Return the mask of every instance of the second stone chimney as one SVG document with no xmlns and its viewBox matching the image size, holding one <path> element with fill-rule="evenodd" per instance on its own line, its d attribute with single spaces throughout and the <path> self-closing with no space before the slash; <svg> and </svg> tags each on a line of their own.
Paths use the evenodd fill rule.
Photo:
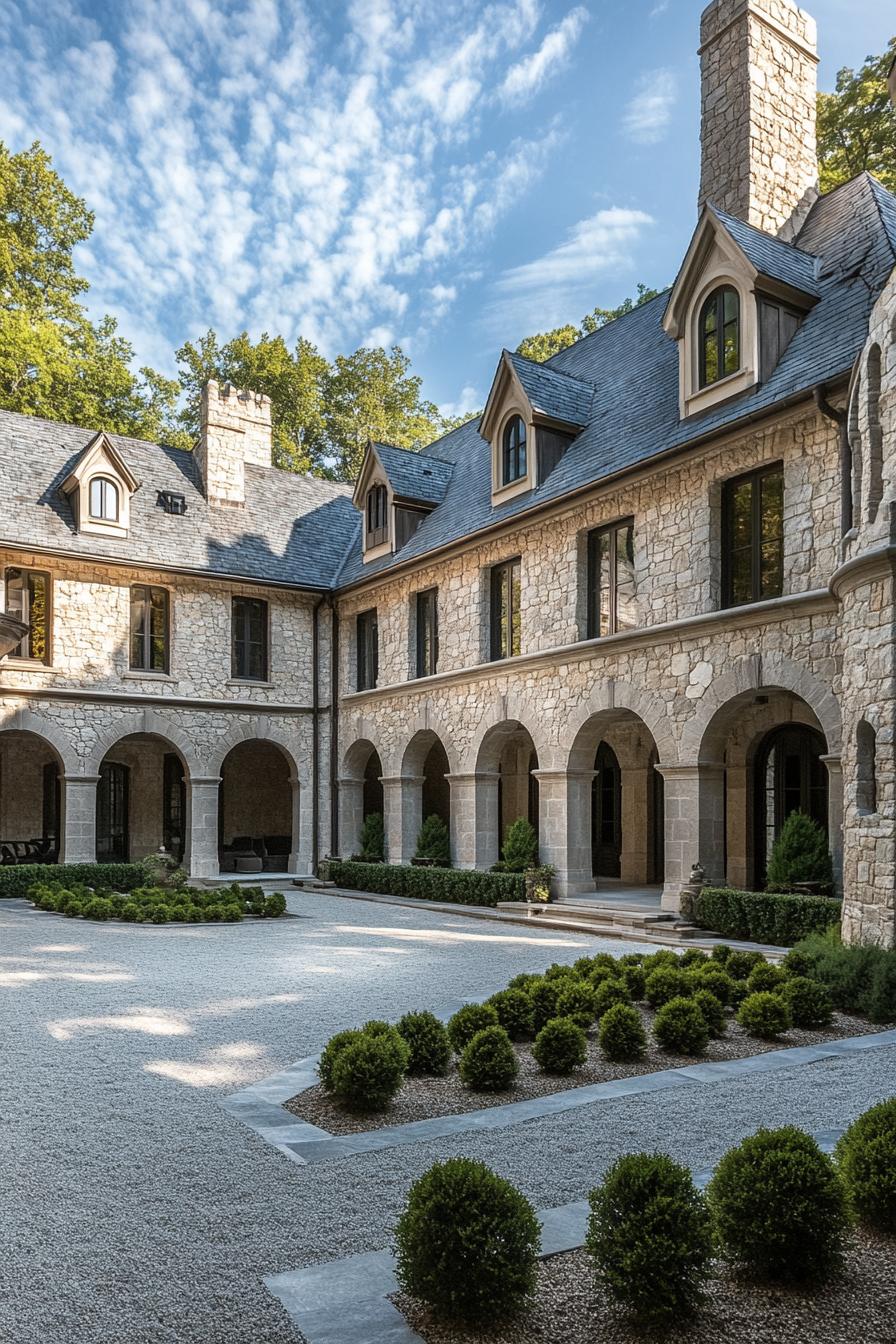
<svg viewBox="0 0 896 1344">
<path fill-rule="evenodd" d="M 707 202 L 769 233 L 791 237 L 818 195 L 816 148 L 817 37 L 815 21 L 789 0 L 713 0 L 702 15 L 700 52 L 702 93 L 700 209 Z"/>
<path fill-rule="evenodd" d="M 219 505 L 242 505 L 245 501 L 245 464 L 270 468 L 272 464 L 271 402 L 268 396 L 245 390 L 239 390 L 228 383 L 219 384 L 212 379 L 202 390 L 200 434 L 195 454 L 209 503 Z"/>
</svg>

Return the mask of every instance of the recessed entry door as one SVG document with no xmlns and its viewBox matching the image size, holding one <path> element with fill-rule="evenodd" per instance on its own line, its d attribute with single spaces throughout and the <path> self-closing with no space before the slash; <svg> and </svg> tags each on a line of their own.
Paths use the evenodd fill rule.
<svg viewBox="0 0 896 1344">
<path fill-rule="evenodd" d="M 621 773 L 615 753 L 605 742 L 601 742 L 596 753 L 595 764 L 595 775 L 592 788 L 592 855 L 593 873 L 595 877 L 619 877 L 621 868 Z"/>
</svg>

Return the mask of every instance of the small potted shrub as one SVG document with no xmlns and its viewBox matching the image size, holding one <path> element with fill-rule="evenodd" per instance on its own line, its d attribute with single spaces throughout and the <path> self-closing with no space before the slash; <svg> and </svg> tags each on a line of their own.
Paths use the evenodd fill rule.
<svg viewBox="0 0 896 1344">
<path fill-rule="evenodd" d="M 561 1076 L 568 1075 L 585 1063 L 587 1051 L 585 1032 L 572 1018 L 558 1017 L 549 1021 L 541 1030 L 536 1038 L 532 1048 L 533 1057 L 545 1073 Z"/>
<path fill-rule="evenodd" d="M 430 815 L 423 823 L 418 839 L 416 853 L 411 861 L 413 865 L 446 867 L 450 867 L 450 842 L 448 828 L 442 818 L 437 815 Z"/>
<path fill-rule="evenodd" d="M 509 1037 L 503 1028 L 497 1025 L 488 1027 L 476 1033 L 464 1049 L 459 1062 L 459 1071 L 462 1082 L 472 1091 L 498 1092 L 509 1089 L 518 1073 L 519 1063 Z"/>
<path fill-rule="evenodd" d="M 528 903 L 538 905 L 545 905 L 551 902 L 552 898 L 551 884 L 556 871 L 553 865 L 546 864 L 526 868 L 524 876 L 526 899 Z"/>
</svg>

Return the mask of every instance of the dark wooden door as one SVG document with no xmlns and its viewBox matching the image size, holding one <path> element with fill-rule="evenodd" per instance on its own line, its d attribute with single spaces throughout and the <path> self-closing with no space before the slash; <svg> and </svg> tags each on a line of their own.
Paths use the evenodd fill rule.
<svg viewBox="0 0 896 1344">
<path fill-rule="evenodd" d="M 592 854 L 593 876 L 619 877 L 621 868 L 621 773 L 615 752 L 603 741 L 598 748 L 595 760 L 595 776 L 592 788 Z"/>
<path fill-rule="evenodd" d="M 113 863 L 127 862 L 129 854 L 129 767 L 121 763 L 109 762 L 101 765 L 97 796 L 97 861 L 103 863 Z"/>
<path fill-rule="evenodd" d="M 790 724 L 772 730 L 763 740 L 757 754 L 754 770 L 754 887 L 761 890 L 765 887 L 767 864 L 774 844 L 788 816 L 797 809 L 807 814 L 828 833 L 828 771 L 821 758 L 827 749 L 822 734 L 808 726 Z"/>
</svg>

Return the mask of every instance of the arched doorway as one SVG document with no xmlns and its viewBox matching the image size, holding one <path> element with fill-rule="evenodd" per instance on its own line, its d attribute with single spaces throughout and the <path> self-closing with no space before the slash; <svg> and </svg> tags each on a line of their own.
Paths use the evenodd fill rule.
<svg viewBox="0 0 896 1344">
<path fill-rule="evenodd" d="M 267 872 L 287 873 L 298 850 L 297 782 L 292 762 L 280 746 L 266 739 L 250 739 L 237 744 L 228 752 L 222 764 L 219 792 L 219 851 L 221 871 L 234 873 Z"/>
<path fill-rule="evenodd" d="M 427 753 L 423 765 L 422 802 L 422 815 L 424 820 L 433 815 L 439 816 L 446 826 L 450 826 L 450 789 L 448 779 L 450 767 L 446 751 L 440 740 L 436 739 Z"/>
<path fill-rule="evenodd" d="M 30 731 L 4 730 L 0 733 L 0 862 L 4 865 L 58 861 L 61 843 L 62 809 L 61 764 L 55 749 L 42 737 Z"/>
<path fill-rule="evenodd" d="M 96 850 L 98 862 L 132 862 L 163 848 L 180 863 L 186 856 L 189 828 L 187 786 L 188 772 L 180 753 L 163 737 L 142 733 L 123 736 L 108 749 L 99 767 L 96 804 Z"/>
<path fill-rule="evenodd" d="M 489 867 L 499 860 L 508 828 L 519 818 L 527 818 L 540 840 L 540 804 L 538 779 L 539 761 L 533 738 L 527 728 L 517 720 L 493 725 L 485 734 L 480 745 L 476 761 L 475 819 L 477 866 Z"/>
<path fill-rule="evenodd" d="M 384 801 L 382 779 L 383 771 L 381 762 L 378 752 L 372 747 L 364 768 L 363 785 L 363 811 L 362 820 L 371 815 L 383 815 Z"/>
<path fill-rule="evenodd" d="M 760 889 L 765 886 L 767 866 L 774 845 L 788 816 L 797 810 L 806 813 L 828 834 L 828 771 L 822 759 L 826 751 L 825 739 L 819 731 L 808 725 L 792 723 L 779 726 L 766 733 L 759 744 L 753 765 L 753 789 L 754 884 Z"/>
<path fill-rule="evenodd" d="M 345 753 L 338 783 L 338 834 L 336 838 L 336 852 L 345 857 L 356 855 L 361 851 L 361 836 L 364 820 L 373 815 L 385 816 L 385 808 L 382 761 L 379 752 L 368 739 L 359 739 L 353 743 Z"/>
</svg>

